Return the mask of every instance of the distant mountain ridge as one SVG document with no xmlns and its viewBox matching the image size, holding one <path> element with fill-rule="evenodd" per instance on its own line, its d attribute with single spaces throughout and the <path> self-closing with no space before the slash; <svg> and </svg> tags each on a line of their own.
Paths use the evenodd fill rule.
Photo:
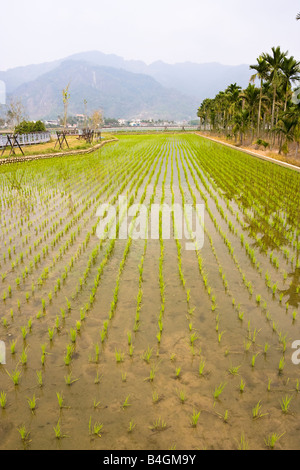
<svg viewBox="0 0 300 470">
<path fill-rule="evenodd" d="M 143 119 L 195 119 L 199 105 L 207 97 L 213 98 L 217 92 L 223 90 L 231 83 L 237 83 L 244 88 L 248 85 L 250 76 L 249 65 L 229 66 L 216 63 L 199 64 L 188 62 L 169 65 L 159 60 L 149 65 L 140 60 L 128 60 L 113 54 L 107 54 L 97 51 L 90 51 L 74 54 L 64 59 L 16 68 L 0 73 L 0 79 L 5 81 L 8 95 L 21 98 L 31 119 L 55 118 L 63 113 L 62 98 L 62 90 L 70 82 L 70 96 L 69 112 L 76 115 L 84 112 L 83 101 L 87 100 L 89 110 L 102 109 L 106 117 L 112 117 L 129 119 L 139 117 Z"/>
</svg>

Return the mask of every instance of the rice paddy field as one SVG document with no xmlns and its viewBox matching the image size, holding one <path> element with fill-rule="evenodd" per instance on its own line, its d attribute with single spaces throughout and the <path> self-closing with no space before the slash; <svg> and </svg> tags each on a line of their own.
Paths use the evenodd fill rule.
<svg viewBox="0 0 300 470">
<path fill-rule="evenodd" d="M 50 159 L 3 166 L 0 170 L 0 337 L 6 347 L 6 363 L 0 366 L 0 449 L 108 449 L 125 450 L 299 449 L 300 389 L 300 366 L 295 361 L 294 341 L 299 340 L 300 264 L 299 173 L 258 159 L 191 134 L 122 136 L 115 142 L 90 155 Z M 159 237 L 133 237 L 143 206 L 149 219 L 153 205 L 204 205 L 204 213 L 195 212 L 204 231 L 204 247 L 187 250 L 185 238 L 178 238 L 175 218 L 171 216 L 171 238 L 163 238 L 159 217 Z M 101 220 L 98 210 L 102 204 L 115 209 L 105 228 L 109 234 L 116 216 L 117 235 L 124 213 L 120 206 L 120 196 L 126 197 L 127 210 L 131 210 L 131 229 L 127 238 L 99 238 L 97 229 Z M 193 238 L 185 211 L 186 239 Z"/>
</svg>

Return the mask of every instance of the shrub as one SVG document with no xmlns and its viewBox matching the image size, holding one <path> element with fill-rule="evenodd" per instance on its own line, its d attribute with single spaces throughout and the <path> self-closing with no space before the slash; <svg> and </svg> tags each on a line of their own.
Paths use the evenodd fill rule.
<svg viewBox="0 0 300 470">
<path fill-rule="evenodd" d="M 35 121 L 37 122 L 29 121 L 22 121 L 20 124 L 15 127 L 15 133 L 20 134 L 32 133 L 39 132 L 45 132 L 46 128 L 43 122 L 41 121 Z"/>
</svg>

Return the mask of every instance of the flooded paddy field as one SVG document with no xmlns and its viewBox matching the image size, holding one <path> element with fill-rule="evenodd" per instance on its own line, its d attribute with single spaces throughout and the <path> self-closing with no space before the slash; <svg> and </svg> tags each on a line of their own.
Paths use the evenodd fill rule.
<svg viewBox="0 0 300 470">
<path fill-rule="evenodd" d="M 118 449 L 136 450 L 269 449 L 299 449 L 300 388 L 298 359 L 300 283 L 300 226 L 299 203 L 300 174 L 205 140 L 194 134 L 126 136 L 90 155 L 38 161 L 6 166 L 0 169 L 0 338 L 6 347 L 0 368 L 0 449 Z M 182 220 L 170 209 L 181 208 Z M 164 214 L 170 215 L 165 226 Z"/>
</svg>

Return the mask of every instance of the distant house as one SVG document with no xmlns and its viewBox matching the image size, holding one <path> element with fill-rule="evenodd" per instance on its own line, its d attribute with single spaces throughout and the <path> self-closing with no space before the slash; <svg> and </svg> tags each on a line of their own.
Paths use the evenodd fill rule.
<svg viewBox="0 0 300 470">
<path fill-rule="evenodd" d="M 138 118 L 137 120 L 131 121 L 129 125 L 132 127 L 136 127 L 141 126 L 141 122 Z"/>
<path fill-rule="evenodd" d="M 55 120 L 45 120 L 44 123 L 47 126 L 59 126 L 59 121 Z"/>
</svg>

